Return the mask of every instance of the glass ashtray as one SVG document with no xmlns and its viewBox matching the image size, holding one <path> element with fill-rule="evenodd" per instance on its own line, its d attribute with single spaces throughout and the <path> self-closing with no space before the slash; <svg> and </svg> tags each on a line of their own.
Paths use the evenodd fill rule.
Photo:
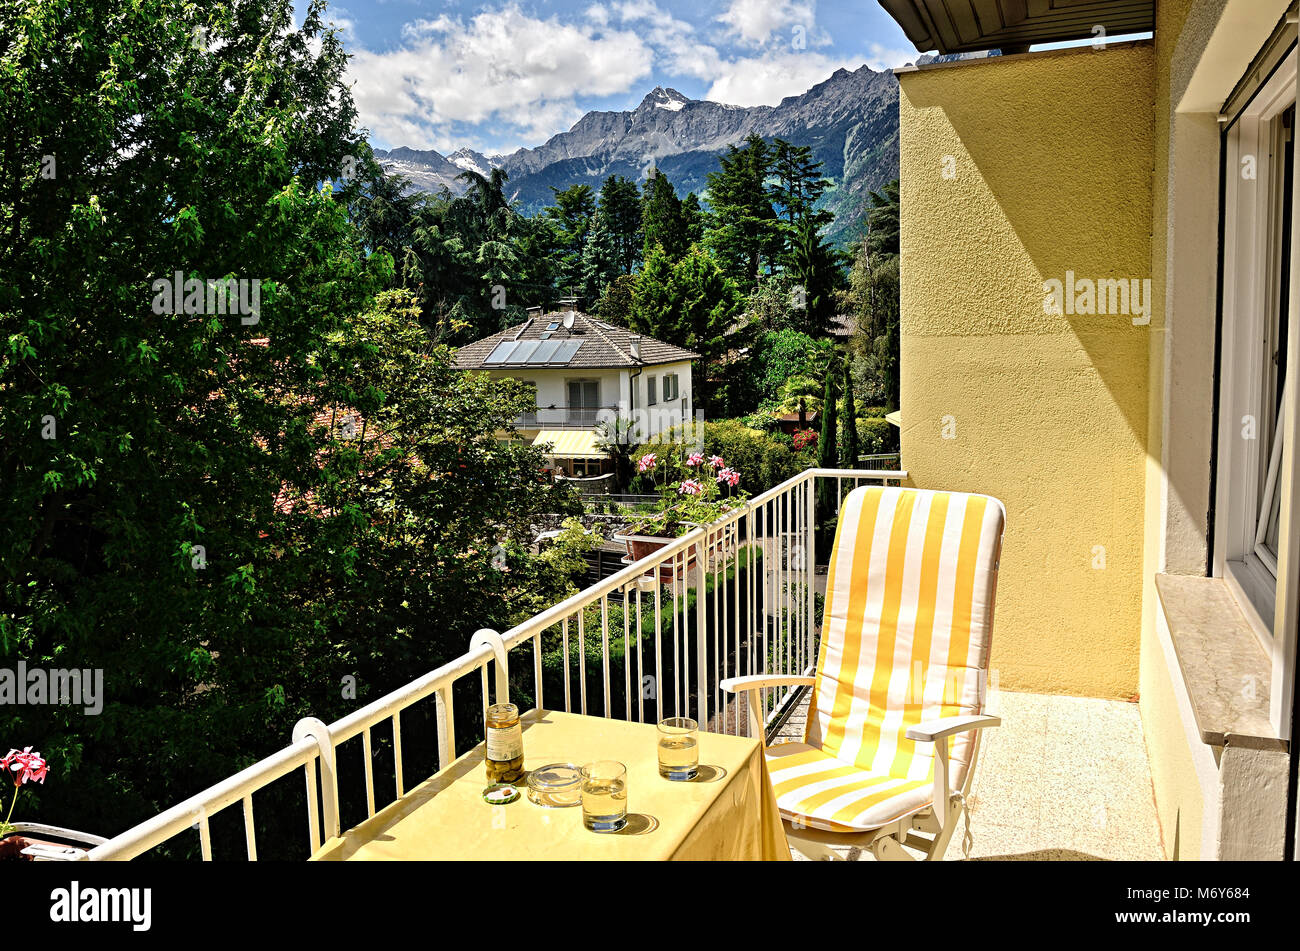
<svg viewBox="0 0 1300 951">
<path fill-rule="evenodd" d="M 574 806 L 580 804 L 582 783 L 580 766 L 572 763 L 552 763 L 533 770 L 528 774 L 528 796 L 531 802 L 540 806 L 554 808 Z"/>
</svg>

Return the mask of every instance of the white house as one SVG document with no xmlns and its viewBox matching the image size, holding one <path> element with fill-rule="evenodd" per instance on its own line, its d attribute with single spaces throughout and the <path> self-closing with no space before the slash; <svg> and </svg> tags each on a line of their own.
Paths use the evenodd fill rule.
<svg viewBox="0 0 1300 951">
<path fill-rule="evenodd" d="M 611 469 L 609 457 L 599 446 L 606 426 L 619 418 L 631 422 L 631 438 L 640 443 L 692 420 L 692 361 L 699 354 L 610 324 L 577 310 L 576 300 L 561 301 L 561 310 L 543 313 L 541 308 L 530 308 L 527 321 L 462 347 L 456 356 L 459 368 L 484 371 L 493 376 L 514 378 L 532 384 L 536 393 L 536 409 L 516 422 L 519 433 L 545 449 L 550 465 L 570 476 L 598 475 Z"/>
</svg>

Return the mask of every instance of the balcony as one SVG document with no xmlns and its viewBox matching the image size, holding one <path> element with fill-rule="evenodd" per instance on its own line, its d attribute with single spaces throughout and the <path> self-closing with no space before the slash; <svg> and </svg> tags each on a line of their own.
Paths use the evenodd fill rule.
<svg viewBox="0 0 1300 951">
<path fill-rule="evenodd" d="M 733 697 L 718 686 L 723 679 L 754 674 L 811 674 L 815 669 L 819 635 L 818 596 L 826 591 L 825 550 L 819 550 L 814 522 L 818 487 L 830 488 L 832 503 L 861 484 L 895 484 L 908 480 L 906 471 L 813 469 L 753 498 L 720 520 L 665 544 L 661 549 L 504 632 L 479 631 L 463 655 L 329 725 L 308 717 L 295 727 L 291 744 L 218 784 L 88 851 L 89 860 L 130 860 L 177 836 L 197 831 L 201 859 L 259 858 L 258 841 L 271 827 L 297 834 L 303 815 L 281 810 L 254 811 L 254 795 L 275 786 L 294 793 L 308 820 L 301 854 L 314 856 L 323 844 L 395 802 L 480 742 L 493 673 L 498 693 L 507 684 L 520 706 L 652 724 L 667 716 L 691 716 L 707 731 L 746 736 L 750 721 L 743 696 Z M 990 673 L 987 710 L 1004 718 L 981 757 L 968 811 L 976 858 L 1160 858 L 1160 844 L 1143 737 L 1135 703 L 999 692 L 995 668 Z M 768 740 L 802 739 L 809 690 L 798 687 L 764 689 L 759 717 Z M 430 750 L 403 745 L 403 715 L 434 723 Z M 960 833 L 949 844 L 946 858 L 963 857 Z M 407 772 L 421 754 L 429 767 Z"/>
<path fill-rule="evenodd" d="M 517 418 L 515 425 L 517 429 L 595 429 L 602 421 L 614 419 L 618 414 L 618 408 L 613 406 L 605 407 L 558 407 L 546 408 L 538 407 L 535 411 L 523 414 Z"/>
</svg>

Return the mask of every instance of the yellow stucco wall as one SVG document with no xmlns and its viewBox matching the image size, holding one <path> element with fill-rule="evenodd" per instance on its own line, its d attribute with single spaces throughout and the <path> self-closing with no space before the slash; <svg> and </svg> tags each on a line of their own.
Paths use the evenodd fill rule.
<svg viewBox="0 0 1300 951">
<path fill-rule="evenodd" d="M 1137 693 L 1142 599 L 1149 326 L 1135 326 L 1129 316 L 1047 315 L 1043 307 L 1043 281 L 1053 278 L 1151 278 L 1153 96 L 1153 46 L 1146 43 L 963 63 L 900 75 L 902 262 L 902 456 L 913 485 L 982 492 L 1001 498 L 1008 509 L 992 660 L 1001 688 L 1130 699 Z"/>
<path fill-rule="evenodd" d="M 1162 569 L 1161 554 L 1164 522 L 1162 448 L 1163 439 L 1166 283 L 1170 166 L 1170 63 L 1193 0 L 1161 0 L 1156 9 L 1154 142 L 1153 165 L 1153 229 L 1151 253 L 1155 303 L 1149 337 L 1148 455 L 1146 465 L 1146 506 L 1144 550 L 1142 635 L 1139 690 L 1141 715 L 1165 857 L 1186 860 L 1201 859 L 1204 799 L 1175 692 L 1175 686 L 1156 628 L 1160 605 L 1154 584 L 1155 574 Z"/>
</svg>

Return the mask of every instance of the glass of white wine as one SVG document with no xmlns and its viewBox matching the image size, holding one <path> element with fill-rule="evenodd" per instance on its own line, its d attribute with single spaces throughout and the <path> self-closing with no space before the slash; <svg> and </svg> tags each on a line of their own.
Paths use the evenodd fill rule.
<svg viewBox="0 0 1300 951">
<path fill-rule="evenodd" d="M 627 824 L 627 786 L 626 765 L 616 761 L 597 761 L 585 765 L 581 771 L 582 782 L 581 795 L 584 827 L 595 832 L 617 832 Z"/>
<path fill-rule="evenodd" d="M 671 717 L 658 722 L 658 768 L 661 776 L 673 781 L 689 781 L 696 778 L 699 764 L 698 725 L 695 720 L 685 717 Z"/>
</svg>

